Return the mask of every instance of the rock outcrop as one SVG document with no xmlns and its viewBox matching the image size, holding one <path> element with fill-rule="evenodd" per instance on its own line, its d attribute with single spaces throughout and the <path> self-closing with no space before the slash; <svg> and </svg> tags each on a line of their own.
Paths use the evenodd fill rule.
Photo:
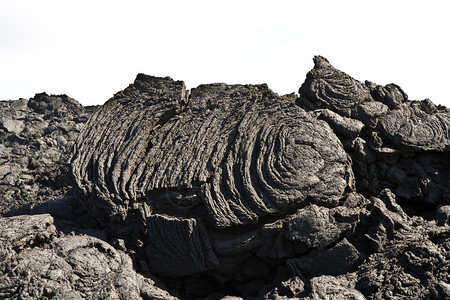
<svg viewBox="0 0 450 300">
<path fill-rule="evenodd" d="M 321 121 L 315 119 L 294 104 L 276 95 L 265 86 L 229 86 L 222 84 L 205 85 L 192 90 L 188 103 L 184 86 L 181 82 L 139 75 L 134 84 L 110 100 L 95 113 L 81 134 L 74 155 L 72 166 L 77 185 L 89 199 L 92 210 L 108 219 L 125 219 L 134 202 L 146 202 L 154 212 L 171 214 L 163 206 L 172 204 L 181 211 L 186 211 L 200 205 L 206 210 L 208 222 L 214 227 L 219 228 L 257 223 L 260 217 L 271 214 L 283 214 L 289 207 L 305 203 L 308 196 L 313 201 L 335 206 L 347 187 L 346 176 L 351 177 L 350 163 L 342 146 L 329 127 Z"/>
<path fill-rule="evenodd" d="M 49 95 L 42 93 L 29 100 L 5 101 L 0 101 L 0 193 L 1 197 L 0 206 L 0 212 L 5 212 L 13 206 L 19 207 L 25 204 L 32 204 L 41 203 L 63 197 L 70 189 L 72 185 L 68 171 L 68 158 L 78 134 L 94 108 L 85 108 L 75 100 L 65 95 Z"/>
<path fill-rule="evenodd" d="M 383 86 L 367 81 L 363 83 L 335 68 L 323 57 L 318 56 L 297 95 L 278 96 L 265 85 L 207 84 L 188 91 L 181 81 L 139 74 L 134 82 L 97 109 L 85 109 L 69 97 L 40 94 L 28 101 L 2 102 L 2 147 L 13 154 L 20 148 L 24 157 L 47 157 L 49 149 L 59 151 L 45 167 L 59 185 L 46 179 L 44 168 L 20 167 L 21 176 L 29 176 L 37 192 L 24 198 L 8 180 L 16 171 L 5 172 L 0 182 L 9 196 L 0 205 L 5 216 L 0 219 L 0 258 L 0 295 L 4 297 L 78 298 L 213 299 L 442 299 L 450 297 L 449 255 L 450 247 L 450 109 L 432 104 L 431 100 L 411 101 L 403 90 L 393 83 Z M 55 146 L 35 147 L 36 141 L 50 139 L 57 141 Z M 1 170 L 19 167 L 10 160 Z M 30 204 L 6 212 L 11 205 Z M 42 119 L 38 126 L 30 120 L 36 116 Z M 39 191 L 52 190 L 40 198 Z"/>
<path fill-rule="evenodd" d="M 0 298 L 5 299 L 176 299 L 165 291 L 155 286 L 155 282 L 135 272 L 130 257 L 116 250 L 104 241 L 86 235 L 68 236 L 58 234 L 53 222 L 53 218 L 47 214 L 40 215 L 0 218 L 0 258 Z"/>
<path fill-rule="evenodd" d="M 336 112 L 341 115 L 347 117 L 351 117 L 351 111 L 357 106 L 367 101 L 371 100 L 370 90 L 362 83 L 354 79 L 345 73 L 333 67 L 324 57 L 316 56 L 314 60 L 315 67 L 308 73 L 305 81 L 299 90 L 300 96 L 301 106 L 304 105 L 311 109 L 326 108 Z"/>
<path fill-rule="evenodd" d="M 393 84 L 383 87 L 367 81 L 364 85 L 331 66 L 325 58 L 316 56 L 314 69 L 308 74 L 307 79 L 300 89 L 299 105 L 309 109 L 324 107 L 344 117 L 351 117 L 342 122 L 336 117 L 330 117 L 331 113 L 320 113 L 322 118 L 327 121 L 341 139 L 353 161 L 353 169 L 356 179 L 357 191 L 377 196 L 384 188 L 390 188 L 402 201 L 438 204 L 449 203 L 450 190 L 448 184 L 450 165 L 448 147 L 450 147 L 450 110 L 441 106 L 436 106 L 428 99 L 421 101 L 410 101 L 401 88 Z M 347 132 L 354 128 L 361 128 L 355 125 L 355 121 L 361 121 L 364 125 L 358 136 L 350 136 Z M 348 101 L 329 100 L 333 96 L 338 98 L 355 99 L 349 107 Z M 336 93 L 336 88 L 342 89 L 340 93 Z"/>
<path fill-rule="evenodd" d="M 412 102 L 403 104 L 399 107 L 379 119 L 379 129 L 395 146 L 409 148 L 416 151 L 450 151 L 450 127 L 450 120 L 449 111 L 445 109 L 439 110 L 432 102 L 427 99 L 422 102 Z"/>
</svg>

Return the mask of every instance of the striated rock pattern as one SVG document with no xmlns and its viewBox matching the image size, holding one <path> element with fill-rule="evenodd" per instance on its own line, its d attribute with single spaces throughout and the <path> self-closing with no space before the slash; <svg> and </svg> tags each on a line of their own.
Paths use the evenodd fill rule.
<svg viewBox="0 0 450 300">
<path fill-rule="evenodd" d="M 27 131 L 39 132 L 33 138 L 43 140 L 63 133 L 61 129 L 36 131 L 30 116 L 40 115 L 43 120 L 53 124 L 64 122 L 78 127 L 64 132 L 68 145 L 58 158 L 46 165 L 51 174 L 63 175 L 60 186 L 39 179 L 47 173 L 24 168 L 20 171 L 37 179 L 37 191 L 52 189 L 45 198 L 23 198 L 8 181 L 15 174 L 16 162 L 9 160 L 0 170 L 11 170 L 0 177 L 0 184 L 9 196 L 0 202 L 4 213 L 12 204 L 29 203 L 19 208 L 10 210 L 0 218 L 0 298 L 91 299 L 383 299 L 450 299 L 450 195 L 449 110 L 428 100 L 411 101 L 403 90 L 393 83 L 383 86 L 367 81 L 363 83 L 335 68 L 323 57 L 317 56 L 298 94 L 278 96 L 265 85 L 241 85 L 209 84 L 187 91 L 183 82 L 139 74 L 134 82 L 98 109 L 84 108 L 66 96 L 36 95 L 34 99 L 3 102 L 1 147 L 9 154 L 25 144 L 23 156 L 45 157 L 48 147 L 34 148 L 26 139 L 34 141 Z M 70 155 L 70 174 L 65 160 Z M 55 173 L 54 166 L 63 166 Z"/>
<path fill-rule="evenodd" d="M 300 89 L 299 105 L 307 109 L 312 109 L 329 124 L 340 138 L 353 160 L 353 170 L 355 174 L 357 190 L 364 193 L 366 191 L 371 195 L 378 195 L 385 187 L 390 189 L 402 200 L 440 204 L 450 203 L 450 192 L 448 183 L 450 164 L 448 148 L 450 144 L 449 110 L 441 106 L 436 106 L 428 99 L 421 101 L 410 101 L 404 91 L 394 83 L 383 87 L 367 81 L 362 84 L 341 71 L 337 70 L 323 57 L 316 57 L 314 69 L 307 75 L 307 79 Z M 339 101 L 335 99 L 354 99 L 351 101 Z M 317 109 L 323 106 L 330 110 Z M 352 86 L 346 90 L 341 87 Z M 331 81 L 329 74 L 334 74 Z M 364 127 L 355 125 L 363 123 Z"/>
<path fill-rule="evenodd" d="M 130 196 L 129 192 L 125 187 L 133 175 L 139 168 L 139 162 L 151 146 L 152 132 L 181 110 L 182 103 L 186 100 L 184 83 L 173 81 L 169 78 L 156 78 L 140 74 L 136 79 L 135 83 L 116 95 L 102 106 L 90 119 L 90 126 L 86 126 L 81 135 L 74 151 L 75 158 L 71 165 L 76 185 L 96 200 L 89 203 L 92 212 L 100 217 L 101 213 L 109 217 L 116 216 L 124 219 L 128 209 Z"/>
<path fill-rule="evenodd" d="M 165 213 L 160 202 L 174 202 L 181 209 L 187 210 L 197 205 L 204 205 L 211 223 L 217 228 L 221 228 L 258 222 L 258 218 L 267 214 L 282 213 L 290 206 L 301 204 L 309 197 L 313 201 L 335 206 L 347 186 L 346 177 L 350 171 L 348 158 L 339 141 L 328 127 L 293 104 L 279 97 L 264 86 L 229 86 L 222 84 L 200 86 L 192 91 L 188 104 L 184 105 L 184 85 L 173 81 L 140 75 L 133 84 L 98 110 L 81 134 L 72 165 L 77 184 L 91 198 L 96 211 L 104 210 L 106 216 L 125 218 L 131 203 L 145 199 L 157 213 Z M 174 117 L 166 121 L 159 121 L 161 115 Z M 127 103 L 127 109 L 121 109 L 122 103 Z M 129 110 L 137 110 L 139 114 L 131 114 Z M 141 133 L 129 134 L 138 128 Z M 160 98 L 167 99 L 167 103 L 161 102 Z M 163 87 L 169 91 L 166 97 Z M 183 112 L 176 114 L 182 106 Z M 178 192 L 180 199 L 175 199 Z M 92 139 L 96 146 L 92 147 Z"/>
<path fill-rule="evenodd" d="M 370 90 L 362 83 L 354 79 L 345 73 L 336 69 L 329 63 L 327 59 L 321 56 L 315 56 L 314 61 L 315 67 L 308 73 L 305 81 L 299 90 L 300 96 L 299 101 L 301 105 L 305 105 L 312 109 L 327 108 L 340 114 L 347 117 L 351 116 L 351 110 L 360 104 L 371 100 Z"/>
<path fill-rule="evenodd" d="M 399 147 L 403 146 L 418 151 L 450 151 L 450 117 L 449 110 L 445 109 L 439 110 L 432 102 L 427 99 L 422 102 L 414 102 L 406 103 L 391 112 L 380 118 L 379 123 L 379 128 L 382 133 L 387 136 L 392 143 Z"/>
<path fill-rule="evenodd" d="M 219 263 L 206 236 L 205 229 L 194 219 L 180 219 L 163 215 L 151 215 L 147 221 L 149 241 L 146 249 L 149 266 L 155 273 L 170 276 L 178 276 L 187 275 L 217 268 Z"/>
</svg>

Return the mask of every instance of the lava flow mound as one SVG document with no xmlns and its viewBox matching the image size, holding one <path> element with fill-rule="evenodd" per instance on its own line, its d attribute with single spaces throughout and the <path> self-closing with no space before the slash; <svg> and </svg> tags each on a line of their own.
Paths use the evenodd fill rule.
<svg viewBox="0 0 450 300">
<path fill-rule="evenodd" d="M 37 96 L 27 103 L 23 100 L 25 120 L 17 117 L 13 102 L 4 102 L 2 113 L 2 147 L 27 149 L 16 153 L 18 162 L 33 149 L 40 153 L 36 143 L 26 142 L 21 125 L 30 116 L 42 123 L 38 108 L 45 106 L 45 124 L 60 124 L 68 114 L 51 113 L 63 107 L 70 111 L 70 125 L 79 124 L 75 139 L 66 148 L 55 144 L 53 151 L 63 151 L 63 157 L 48 165 L 59 165 L 59 176 L 65 176 L 65 184 L 42 180 L 42 186 L 52 190 L 45 199 L 50 201 L 7 201 L 27 205 L 7 210 L 3 203 L 0 237 L 0 291 L 0 297 L 22 298 L 209 299 L 408 299 L 443 299 L 450 296 L 449 274 L 450 228 L 450 109 L 432 104 L 431 100 L 411 101 L 403 90 L 393 83 L 383 86 L 367 81 L 363 83 L 335 68 L 323 57 L 315 56 L 313 68 L 296 94 L 280 96 L 264 85 L 246 85 L 206 84 L 188 91 L 182 81 L 139 74 L 134 82 L 98 108 L 83 108 L 66 96 Z M 43 140 L 55 130 L 41 130 L 36 139 Z M 8 174 L 0 167 L 0 179 L 3 186 Z M 32 172 L 34 178 L 43 178 L 39 169 Z M 48 152 L 52 144 L 41 147 Z"/>
</svg>

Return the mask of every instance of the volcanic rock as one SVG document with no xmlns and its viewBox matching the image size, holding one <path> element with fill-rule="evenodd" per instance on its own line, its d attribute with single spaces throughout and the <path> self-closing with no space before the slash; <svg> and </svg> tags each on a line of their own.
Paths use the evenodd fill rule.
<svg viewBox="0 0 450 300">
<path fill-rule="evenodd" d="M 19 207 L 25 204 L 36 204 L 60 198 L 69 191 L 72 185 L 68 172 L 68 157 L 77 136 L 88 116 L 83 106 L 73 99 L 65 95 L 48 95 L 42 92 L 29 100 L 22 99 L 15 101 L 0 101 L 0 193 L 2 197 L 0 204 L 0 212 L 4 213 L 13 206 Z"/>
<path fill-rule="evenodd" d="M 103 298 L 112 299 L 176 299 L 163 290 L 155 286 L 155 282 L 136 273 L 133 269 L 131 259 L 125 254 L 117 251 L 104 241 L 88 236 L 58 236 L 51 216 L 47 214 L 40 215 L 0 218 L 0 258 L 0 298 L 5 299 L 95 299 Z"/>
<path fill-rule="evenodd" d="M 439 111 L 428 99 L 423 102 L 411 102 L 403 104 L 384 116 L 379 121 L 379 129 L 394 145 L 407 147 L 417 151 L 423 150 L 430 151 L 450 151 L 450 117 L 449 110 L 443 110 Z"/>
<path fill-rule="evenodd" d="M 270 214 L 284 213 L 290 206 L 302 204 L 308 196 L 312 201 L 334 206 L 347 187 L 346 176 L 350 171 L 348 158 L 339 141 L 327 125 L 315 119 L 298 107 L 273 93 L 265 86 L 229 86 L 222 84 L 204 85 L 193 90 L 186 105 L 184 84 L 166 78 L 162 79 L 140 75 L 132 85 L 105 104 L 90 120 L 79 138 L 72 163 L 74 177 L 79 188 L 83 191 L 96 214 L 103 212 L 104 217 L 125 219 L 132 202 L 147 201 L 155 212 L 168 214 L 161 202 L 169 202 L 184 214 L 201 204 L 207 212 L 208 221 L 217 228 L 256 223 L 260 217 Z"/>
<path fill-rule="evenodd" d="M 0 298 L 42 298 L 251 299 L 449 299 L 450 197 L 449 110 L 428 100 L 412 101 L 397 84 L 383 86 L 367 81 L 361 82 L 334 67 L 323 57 L 317 56 L 297 95 L 278 96 L 265 85 L 229 85 L 221 83 L 203 85 L 188 91 L 182 81 L 139 74 L 134 82 L 98 108 L 84 107 L 65 95 L 37 94 L 32 100 L 0 101 L 0 190 L 4 195 L 0 203 Z"/>
<path fill-rule="evenodd" d="M 352 109 L 364 102 L 372 100 L 369 89 L 362 83 L 354 79 L 345 73 L 335 68 L 329 63 L 327 59 L 321 56 L 314 56 L 314 68 L 308 73 L 305 81 L 299 90 L 301 103 L 306 104 L 312 109 L 327 108 L 346 117 L 350 117 Z"/>
</svg>

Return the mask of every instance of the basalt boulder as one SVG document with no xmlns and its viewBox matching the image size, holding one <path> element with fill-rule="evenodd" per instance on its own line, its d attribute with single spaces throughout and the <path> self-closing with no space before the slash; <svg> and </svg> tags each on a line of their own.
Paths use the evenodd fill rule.
<svg viewBox="0 0 450 300">
<path fill-rule="evenodd" d="M 450 111 L 446 109 L 439 109 L 429 100 L 427 99 L 421 102 L 410 102 L 403 104 L 379 119 L 379 128 L 381 133 L 388 137 L 391 142 L 397 146 L 402 147 L 407 147 L 416 151 L 437 151 L 441 152 L 450 150 Z"/>
<path fill-rule="evenodd" d="M 300 108 L 288 97 L 280 97 L 264 85 L 239 85 L 211 84 L 197 87 L 188 94 L 182 82 L 139 74 L 134 83 L 111 99 L 92 116 L 79 136 L 71 162 L 73 177 L 88 210 L 101 224 L 120 231 L 134 233 L 128 242 L 137 246 L 137 239 L 143 243 L 137 252 L 147 262 L 150 272 L 171 277 L 182 276 L 216 270 L 226 280 L 237 278 L 244 280 L 267 275 L 276 267 L 275 257 L 290 255 L 301 250 L 281 251 L 280 244 L 304 244 L 304 251 L 316 247 L 321 248 L 329 241 L 307 243 L 289 233 L 282 234 L 284 218 L 309 204 L 318 205 L 328 212 L 328 207 L 337 207 L 354 184 L 350 160 L 341 143 L 327 123 Z M 341 233 L 352 227 L 348 224 L 333 225 L 333 218 L 327 228 L 333 228 L 329 238 L 339 239 Z M 290 223 L 302 216 L 292 215 Z M 307 229 L 298 228 L 299 235 Z M 320 239 L 320 233 L 310 239 Z M 132 230 L 135 225 L 141 230 Z"/>
<path fill-rule="evenodd" d="M 314 68 L 307 74 L 306 79 L 299 90 L 300 95 L 299 104 L 307 106 L 311 109 L 327 108 L 340 114 L 346 117 L 350 117 L 352 110 L 358 105 L 367 101 L 371 101 L 372 99 L 369 88 L 362 83 L 343 72 L 333 67 L 326 58 L 319 56 L 314 56 Z"/>
<path fill-rule="evenodd" d="M 411 101 L 406 94 L 398 85 L 390 84 L 383 86 L 367 81 L 364 84 L 332 66 L 325 58 L 318 56 L 314 58 L 315 64 L 299 91 L 298 105 L 317 114 L 331 126 L 352 158 L 357 190 L 368 195 L 378 195 L 383 189 L 388 188 L 394 191 L 399 200 L 411 203 L 448 204 L 450 200 L 448 182 L 450 166 L 449 154 L 450 140 L 450 112 L 446 107 L 434 105 L 429 99 Z"/>
<path fill-rule="evenodd" d="M 206 212 L 207 222 L 217 228 L 257 223 L 260 217 L 273 214 L 284 214 L 289 207 L 311 202 L 335 206 L 347 187 L 351 171 L 348 158 L 339 140 L 325 123 L 316 119 L 294 104 L 275 94 L 264 85 L 240 85 L 230 86 L 223 84 L 203 85 L 193 90 L 188 101 L 183 83 L 169 79 L 139 75 L 135 83 L 109 101 L 94 114 L 79 137 L 72 162 L 72 169 L 77 185 L 86 195 L 94 213 L 100 217 L 125 219 L 134 202 L 147 202 L 154 212 L 173 214 L 195 214 L 198 205 Z M 167 211 L 167 205 L 178 211 Z"/>
</svg>

